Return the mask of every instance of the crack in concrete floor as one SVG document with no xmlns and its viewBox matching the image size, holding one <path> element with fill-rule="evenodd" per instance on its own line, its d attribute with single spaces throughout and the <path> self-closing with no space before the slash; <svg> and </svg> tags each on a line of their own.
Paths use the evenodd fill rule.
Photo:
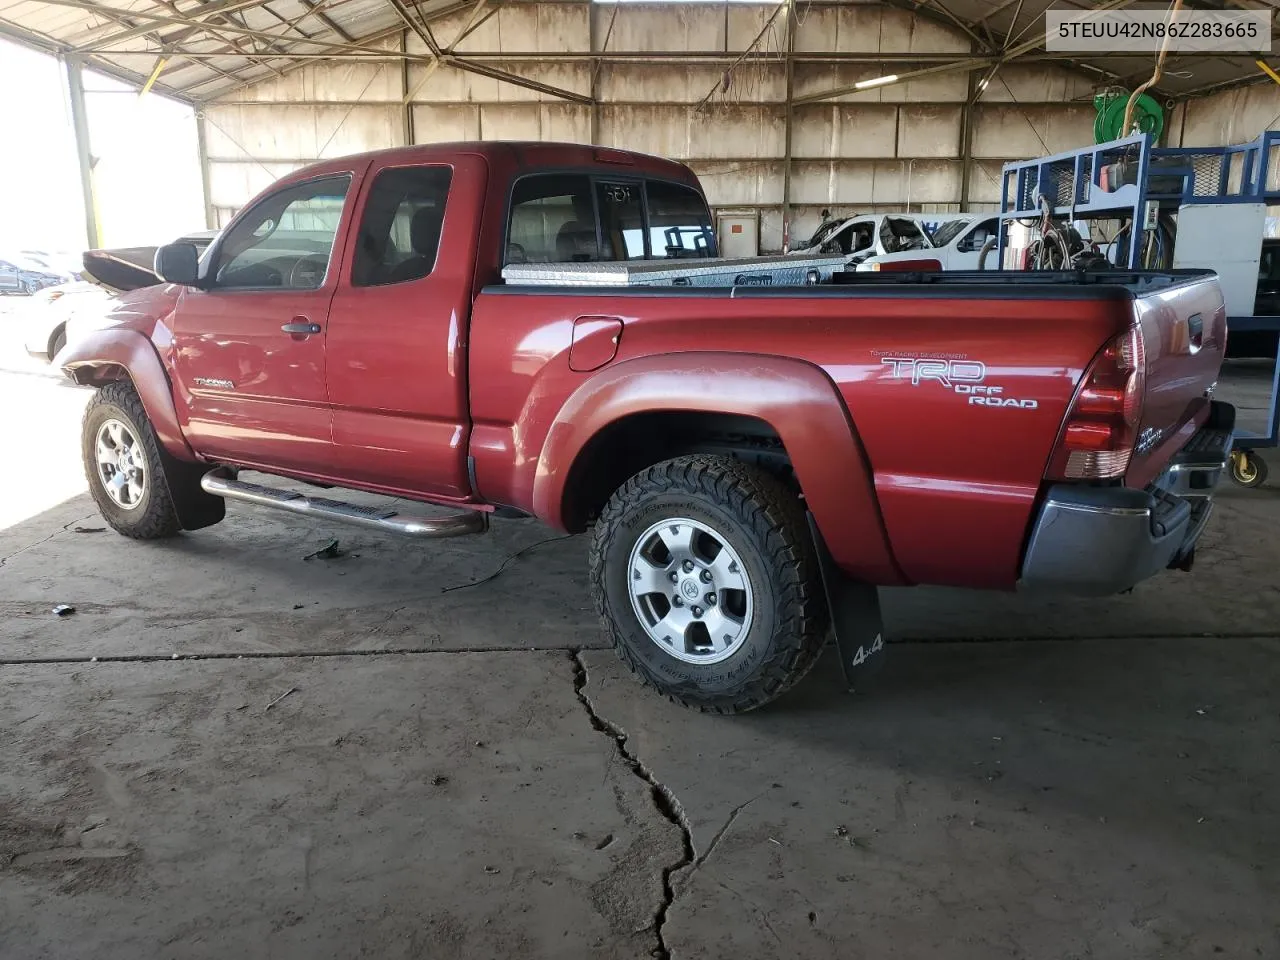
<svg viewBox="0 0 1280 960">
<path fill-rule="evenodd" d="M 99 515 L 97 510 L 83 517 L 72 520 L 45 536 L 33 542 L 19 548 L 0 558 L 0 567 L 4 566 L 10 560 L 26 552 L 42 545 L 63 533 L 69 532 L 72 527 L 83 523 L 93 517 Z"/>
<path fill-rule="evenodd" d="M 681 833 L 681 860 L 662 868 L 662 884 L 663 900 L 654 916 L 652 928 L 657 943 L 652 955 L 662 960 L 670 960 L 671 954 L 665 940 L 664 929 L 669 912 L 677 896 L 672 877 L 695 863 L 692 831 L 680 801 L 626 745 L 628 738 L 626 731 L 599 714 L 585 691 L 588 680 L 588 670 L 579 650 L 571 650 L 570 654 L 574 672 L 574 692 L 587 714 L 593 729 L 613 739 L 617 752 L 634 775 L 649 785 L 652 800 L 657 811 Z"/>
</svg>

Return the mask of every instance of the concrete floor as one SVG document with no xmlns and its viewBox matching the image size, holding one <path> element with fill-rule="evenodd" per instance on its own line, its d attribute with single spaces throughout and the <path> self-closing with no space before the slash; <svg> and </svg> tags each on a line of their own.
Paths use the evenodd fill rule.
<svg viewBox="0 0 1280 960">
<path fill-rule="evenodd" d="M 773 708 L 736 719 L 702 717 L 673 706 L 635 683 L 603 645 L 587 603 L 582 538 L 547 542 L 512 562 L 497 579 L 459 590 L 550 533 L 530 522 L 502 522 L 491 536 L 424 547 L 338 527 L 234 509 L 222 525 L 163 544 L 135 544 L 106 531 L 84 491 L 75 454 L 79 411 L 86 397 L 0 345 L 0 402 L 25 464 L 0 479 L 0 750 L 0 958 L 274 958 L 671 957 L 1232 958 L 1280 956 L 1280 718 L 1274 693 L 1280 658 L 1280 488 L 1225 489 L 1195 572 L 1164 576 L 1119 599 L 1090 602 L 924 590 L 886 592 L 886 623 L 895 643 L 872 690 L 845 695 L 830 659 Z M 335 537 L 348 555 L 336 560 L 304 560 Z M 75 604 L 74 616 L 53 617 L 55 603 Z"/>
</svg>

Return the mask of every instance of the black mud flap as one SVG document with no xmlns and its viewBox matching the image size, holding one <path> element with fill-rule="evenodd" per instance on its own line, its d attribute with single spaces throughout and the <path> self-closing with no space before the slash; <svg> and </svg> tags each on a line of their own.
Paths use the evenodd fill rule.
<svg viewBox="0 0 1280 960">
<path fill-rule="evenodd" d="M 851 691 L 863 690 L 883 664 L 886 650 L 877 588 L 873 585 L 851 579 L 836 566 L 810 512 L 808 523 L 817 550 L 825 594 L 828 602 L 838 652 L 847 687 Z"/>
<path fill-rule="evenodd" d="M 221 497 L 207 493 L 200 486 L 200 478 L 211 469 L 210 465 L 179 460 L 157 444 L 166 480 L 183 530 L 195 530 L 216 524 L 226 516 L 226 501 Z"/>
</svg>

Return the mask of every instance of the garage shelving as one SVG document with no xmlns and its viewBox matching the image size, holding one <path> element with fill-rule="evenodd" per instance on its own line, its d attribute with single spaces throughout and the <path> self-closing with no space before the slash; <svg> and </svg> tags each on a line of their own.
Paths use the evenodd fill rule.
<svg viewBox="0 0 1280 960">
<path fill-rule="evenodd" d="M 1153 224 L 1157 216 L 1175 213 L 1182 207 L 1204 204 L 1280 204 L 1280 131 L 1272 130 L 1245 144 L 1215 147 L 1158 147 L 1147 133 L 1053 155 L 1004 164 L 1001 188 L 1001 218 L 996 263 L 1004 263 L 1008 221 L 1042 218 L 1046 200 L 1053 218 L 1069 222 L 1106 219 L 1127 221 L 1130 225 Z M 1277 446 L 1280 435 L 1277 397 L 1280 392 L 1280 362 L 1275 363 L 1264 429 L 1239 433 L 1235 447 L 1246 461 L 1254 448 Z M 1280 330 L 1280 316 L 1228 316 L 1228 330 L 1239 333 Z M 1142 244 L 1128 242 L 1121 250 L 1129 268 L 1139 268 Z"/>
<path fill-rule="evenodd" d="M 1186 204 L 1260 203 L 1280 205 L 1280 131 L 1266 131 L 1251 143 L 1222 147 L 1167 148 L 1155 146 L 1149 134 L 1143 134 L 1058 154 L 1003 165 L 1001 213 L 1002 220 L 1038 218 L 1042 213 L 1039 197 L 1049 200 L 1055 217 L 1073 220 L 1122 219 L 1141 223 L 1150 200 L 1163 211 L 1173 211 Z M 1137 268 L 1138 247 L 1131 244 L 1128 267 Z M 997 253 L 1003 258 L 1004 230 Z"/>
</svg>

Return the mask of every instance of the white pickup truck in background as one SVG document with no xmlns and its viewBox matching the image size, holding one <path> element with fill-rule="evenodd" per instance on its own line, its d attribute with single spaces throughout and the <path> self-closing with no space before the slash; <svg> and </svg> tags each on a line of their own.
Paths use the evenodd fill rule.
<svg viewBox="0 0 1280 960">
<path fill-rule="evenodd" d="M 837 255 L 848 255 L 850 264 L 858 264 L 868 259 L 898 255 L 909 256 L 932 248 L 932 244 L 921 223 L 912 214 L 867 214 L 850 218 L 838 219 L 825 218 L 822 224 L 808 240 L 789 250 L 789 255 L 814 257 Z"/>
<path fill-rule="evenodd" d="M 930 248 L 890 252 L 865 258 L 857 263 L 856 269 L 865 271 L 885 269 L 883 265 L 918 265 L 919 269 L 948 270 L 978 270 L 982 250 L 987 241 L 995 237 L 1000 217 L 994 214 L 974 214 L 949 218 L 940 224 L 930 237 Z M 987 255 L 986 269 L 996 269 L 995 254 L 993 249 Z M 930 215 L 898 215 L 903 218 L 926 220 Z"/>
</svg>

